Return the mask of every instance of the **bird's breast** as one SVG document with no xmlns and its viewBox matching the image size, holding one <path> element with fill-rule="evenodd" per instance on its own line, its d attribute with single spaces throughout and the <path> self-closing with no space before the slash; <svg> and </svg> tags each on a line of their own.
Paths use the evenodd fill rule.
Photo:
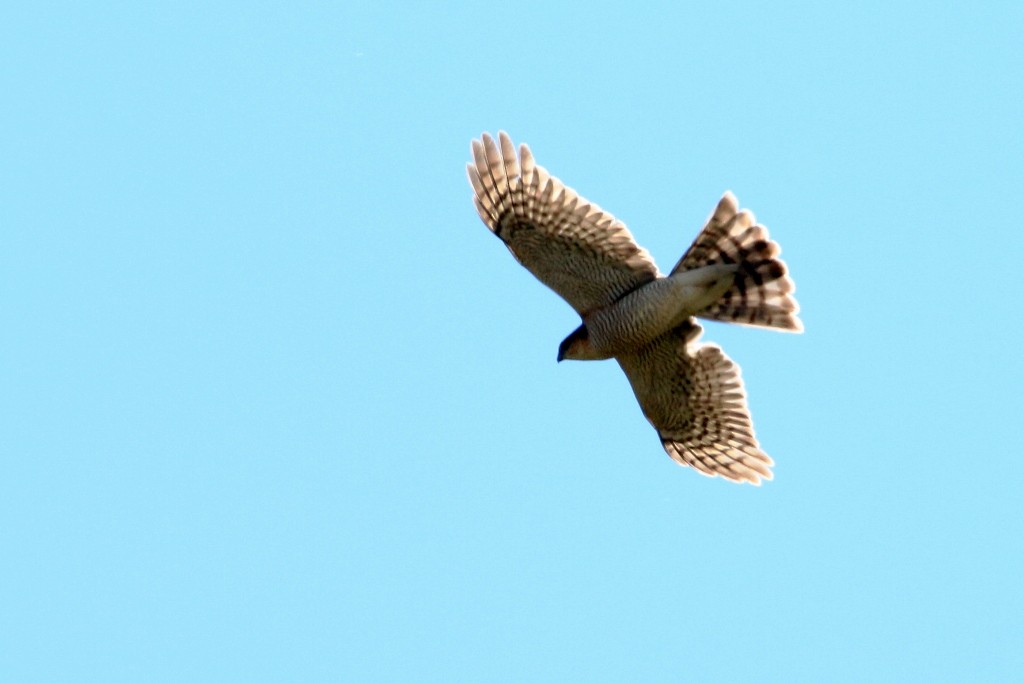
<svg viewBox="0 0 1024 683">
<path fill-rule="evenodd" d="M 592 312 L 584 318 L 590 337 L 590 341 L 600 353 L 614 356 L 633 352 L 680 323 L 688 315 L 684 293 L 671 278 L 659 278 L 631 292 L 614 303 Z"/>
</svg>

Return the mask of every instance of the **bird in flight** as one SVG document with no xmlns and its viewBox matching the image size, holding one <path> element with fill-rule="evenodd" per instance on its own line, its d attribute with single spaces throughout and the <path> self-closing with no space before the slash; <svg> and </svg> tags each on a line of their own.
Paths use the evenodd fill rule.
<svg viewBox="0 0 1024 683">
<path fill-rule="evenodd" d="M 802 331 L 794 290 L 779 248 L 749 210 L 740 210 L 734 194 L 726 192 L 696 239 L 667 276 L 660 273 L 649 253 L 638 245 L 622 221 L 584 199 L 536 163 L 527 145 L 521 144 L 518 154 L 508 135 L 500 131 L 497 143 L 488 133 L 471 143 L 473 160 L 467 168 L 477 210 L 484 223 L 503 242 L 518 262 L 577 310 L 583 323 L 558 346 L 558 361 L 616 359 L 626 375 L 643 412 L 671 458 L 706 475 L 759 485 L 762 479 L 772 479 L 772 459 L 762 451 L 754 433 L 739 369 L 717 345 L 697 343 L 702 330 L 695 317 L 794 332 Z"/>
</svg>

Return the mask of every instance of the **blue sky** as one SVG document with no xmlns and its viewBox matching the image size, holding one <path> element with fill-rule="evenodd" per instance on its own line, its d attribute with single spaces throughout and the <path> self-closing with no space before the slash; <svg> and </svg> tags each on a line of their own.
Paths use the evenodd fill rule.
<svg viewBox="0 0 1024 683">
<path fill-rule="evenodd" d="M 1016 209 L 1023 184 L 1020 3 L 688 4 L 640 7 L 535 3 L 508 6 L 326 3 L 22 3 L 0 9 L 0 678 L 7 680 L 1010 680 L 1024 664 L 1021 465 L 1020 257 L 1024 243 Z M 668 460 L 615 363 L 554 363 L 558 342 L 579 323 L 574 311 L 520 268 L 477 218 L 464 172 L 471 137 L 501 129 L 530 144 L 540 164 L 623 220 L 665 269 L 677 260 L 723 191 L 731 188 L 783 245 L 808 331 L 799 337 L 708 323 L 705 334 L 742 366 L 760 442 L 776 461 L 775 480 L 758 489 L 707 479 Z"/>
</svg>

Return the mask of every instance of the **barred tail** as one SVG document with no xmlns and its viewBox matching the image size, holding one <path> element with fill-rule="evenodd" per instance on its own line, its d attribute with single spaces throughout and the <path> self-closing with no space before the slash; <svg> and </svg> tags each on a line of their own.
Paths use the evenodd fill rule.
<svg viewBox="0 0 1024 683">
<path fill-rule="evenodd" d="M 673 269 L 672 274 L 715 264 L 739 264 L 734 283 L 720 299 L 698 314 L 700 318 L 799 332 L 804 328 L 796 315 L 799 307 L 792 294 L 795 288 L 787 273 L 786 265 L 778 256 L 781 250 L 778 244 L 770 239 L 766 228 L 756 223 L 753 213 L 745 209 L 740 212 L 735 196 L 727 191 L 698 237 Z"/>
</svg>

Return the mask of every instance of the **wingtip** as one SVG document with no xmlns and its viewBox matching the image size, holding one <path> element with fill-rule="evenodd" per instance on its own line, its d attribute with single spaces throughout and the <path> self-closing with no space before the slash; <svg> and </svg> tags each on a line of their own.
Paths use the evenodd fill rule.
<svg viewBox="0 0 1024 683">
<path fill-rule="evenodd" d="M 482 139 L 484 148 L 488 161 L 492 161 L 499 153 L 497 144 L 492 136 L 488 133 L 483 133 Z"/>
<path fill-rule="evenodd" d="M 519 170 L 517 162 L 516 148 L 509 134 L 504 130 L 498 130 L 497 139 L 488 132 L 482 132 L 479 138 L 471 139 L 471 152 L 474 158 L 478 160 L 492 161 L 496 158 L 500 158 L 509 170 L 513 170 L 518 174 Z M 532 157 L 526 144 L 521 142 L 519 149 L 520 153 L 519 158 L 532 162 Z"/>
<path fill-rule="evenodd" d="M 505 167 L 506 177 L 511 179 L 521 175 L 520 166 L 516 154 L 515 147 L 511 139 L 505 131 L 499 131 L 499 143 L 501 155 Z"/>
<path fill-rule="evenodd" d="M 485 192 L 477 167 L 472 163 L 467 163 L 466 168 L 469 182 L 474 191 L 475 195 L 480 196 L 484 194 Z"/>
</svg>

